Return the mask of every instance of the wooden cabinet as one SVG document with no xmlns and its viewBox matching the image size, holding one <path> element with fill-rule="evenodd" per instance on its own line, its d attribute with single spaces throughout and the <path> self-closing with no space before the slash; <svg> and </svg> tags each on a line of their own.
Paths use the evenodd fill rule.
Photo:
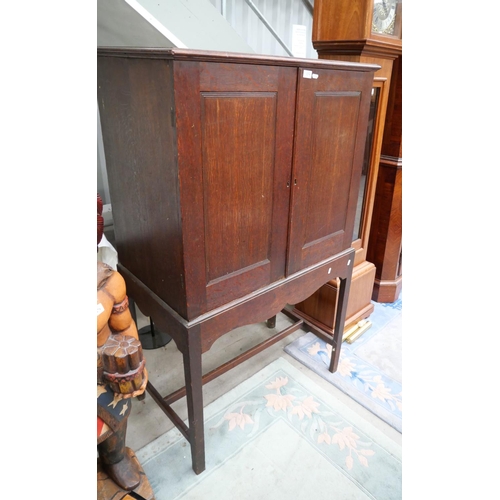
<svg viewBox="0 0 500 500">
<path fill-rule="evenodd" d="M 192 446 L 193 468 L 198 472 L 204 469 L 202 437 L 201 356 L 220 335 L 238 326 L 268 319 L 289 304 L 303 300 L 334 276 L 350 281 L 353 263 L 352 236 L 366 134 L 371 88 L 378 65 L 214 53 L 175 49 L 103 49 L 98 49 L 98 97 L 120 270 L 127 283 L 127 290 L 145 314 L 153 316 L 158 327 L 170 334 L 184 355 L 190 426 L 184 430 Z"/>
<path fill-rule="evenodd" d="M 355 228 L 352 246 L 356 251 L 355 260 L 344 328 L 349 331 L 361 320 L 369 317 L 373 310 L 372 295 L 377 274 L 378 284 L 388 285 L 386 277 L 382 283 L 379 265 L 387 258 L 384 237 L 389 233 L 385 219 L 388 201 L 383 199 L 384 193 L 377 193 L 377 183 L 385 182 L 379 176 L 384 130 L 390 97 L 394 63 L 402 53 L 402 0 L 383 1 L 375 0 L 316 0 L 314 6 L 313 32 L 312 36 L 313 44 L 321 59 L 377 64 L 381 67 L 375 74 L 373 85 L 373 99 L 374 111 L 366 159 L 359 196 L 360 221 Z M 306 321 L 327 333 L 333 332 L 337 305 L 337 280 L 332 280 L 310 297 L 295 306 L 294 312 Z M 371 249 L 374 239 L 371 234 L 375 200 L 376 195 L 378 199 L 376 229 L 378 236 L 376 257 Z M 386 262 L 384 276 L 390 273 L 389 267 L 395 268 Z M 392 231 L 397 232 L 397 223 L 392 222 Z M 391 164 L 391 175 L 396 172 Z M 396 241 L 391 246 L 398 246 Z M 375 262 L 369 258 L 377 258 Z"/>
</svg>

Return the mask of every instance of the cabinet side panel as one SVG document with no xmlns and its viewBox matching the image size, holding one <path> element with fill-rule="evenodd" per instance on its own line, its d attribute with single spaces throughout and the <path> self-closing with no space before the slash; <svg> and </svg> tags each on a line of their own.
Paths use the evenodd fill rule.
<svg viewBox="0 0 500 500">
<path fill-rule="evenodd" d="M 185 296 L 183 274 L 182 239 L 177 168 L 175 157 L 175 133 L 171 116 L 173 103 L 171 63 L 163 60 L 111 57 L 98 57 L 98 96 L 112 207 L 117 250 L 120 263 L 181 315 L 186 316 Z"/>
</svg>

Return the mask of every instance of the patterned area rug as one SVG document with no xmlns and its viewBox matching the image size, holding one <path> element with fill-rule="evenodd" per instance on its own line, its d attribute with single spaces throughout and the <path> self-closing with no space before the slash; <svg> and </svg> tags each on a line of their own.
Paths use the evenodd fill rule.
<svg viewBox="0 0 500 500">
<path fill-rule="evenodd" d="M 284 348 L 286 352 L 344 392 L 400 432 L 402 432 L 402 371 L 401 367 L 402 335 L 402 295 L 395 303 L 374 303 L 375 309 L 369 319 L 373 326 L 351 345 L 344 341 L 342 345 L 338 370 L 333 374 L 328 370 L 331 354 L 331 347 L 311 333 L 306 334 Z"/>
<path fill-rule="evenodd" d="M 157 500 L 192 499 L 257 499 L 268 498 L 288 500 L 292 498 L 337 499 L 402 499 L 401 447 L 313 382 L 284 359 L 280 358 L 205 408 L 206 471 L 197 476 L 191 469 L 190 446 L 176 429 L 171 430 L 136 453 L 150 482 Z"/>
</svg>

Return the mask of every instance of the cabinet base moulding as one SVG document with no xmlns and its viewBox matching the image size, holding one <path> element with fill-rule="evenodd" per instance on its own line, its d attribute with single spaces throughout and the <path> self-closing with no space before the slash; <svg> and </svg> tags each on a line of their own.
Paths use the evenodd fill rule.
<svg viewBox="0 0 500 500">
<path fill-rule="evenodd" d="M 389 281 L 387 280 L 375 280 L 372 296 L 372 300 L 373 300 L 379 303 L 391 303 L 395 302 L 398 298 L 402 289 L 402 276 L 394 280 Z"/>
</svg>

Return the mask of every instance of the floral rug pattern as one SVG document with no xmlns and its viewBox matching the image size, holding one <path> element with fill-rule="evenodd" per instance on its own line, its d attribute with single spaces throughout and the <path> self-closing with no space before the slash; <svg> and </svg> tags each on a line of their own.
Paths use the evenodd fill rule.
<svg viewBox="0 0 500 500">
<path fill-rule="evenodd" d="M 375 337 L 388 323 L 402 312 L 402 297 L 395 302 L 389 304 L 375 303 L 375 310 L 369 319 L 375 325 L 352 344 L 343 342 L 337 372 L 333 374 L 328 370 L 330 363 L 332 347 L 311 333 L 306 334 L 284 348 L 286 352 L 337 387 L 385 421 L 400 432 L 402 432 L 402 388 L 401 377 L 397 380 L 371 362 L 363 358 L 360 354 L 362 347 Z"/>
<path fill-rule="evenodd" d="M 166 445 L 151 443 L 137 454 L 149 479 L 157 500 L 180 498 L 183 492 L 188 490 L 237 455 L 239 451 L 265 432 L 272 432 L 278 421 L 284 422 L 302 442 L 306 441 L 343 479 L 359 492 L 359 498 L 401 499 L 401 460 L 399 448 L 387 443 L 385 437 L 379 435 L 377 430 L 351 411 L 330 394 L 324 391 L 285 360 L 281 358 L 209 406 L 205 412 L 205 427 L 206 471 L 198 477 L 191 470 L 189 444 L 181 437 L 175 437 L 172 432 L 180 436 L 177 430 L 170 431 L 171 437 L 167 439 L 161 436 Z M 184 460 L 179 460 L 179 453 L 183 454 Z M 268 453 L 273 454 L 272 447 Z"/>
<path fill-rule="evenodd" d="M 345 459 L 343 466 L 348 470 L 352 470 L 355 464 L 354 458 L 358 458 L 356 463 L 369 468 L 368 458 L 376 453 L 371 447 L 373 443 L 368 440 L 364 440 L 354 432 L 353 427 L 345 422 L 337 415 L 329 411 L 327 407 L 313 396 L 304 391 L 295 381 L 290 382 L 288 377 L 280 374 L 263 387 L 267 389 L 274 391 L 264 395 L 261 386 L 256 398 L 251 400 L 239 401 L 229 408 L 222 418 L 211 430 L 227 425 L 227 432 L 232 432 L 238 427 L 244 432 L 246 425 L 249 437 L 258 431 L 259 425 L 265 417 L 278 418 L 286 418 L 297 430 L 301 435 L 324 453 L 330 455 L 327 446 L 332 445 L 338 448 L 338 453 L 333 460 L 338 466 L 343 455 Z"/>
</svg>

